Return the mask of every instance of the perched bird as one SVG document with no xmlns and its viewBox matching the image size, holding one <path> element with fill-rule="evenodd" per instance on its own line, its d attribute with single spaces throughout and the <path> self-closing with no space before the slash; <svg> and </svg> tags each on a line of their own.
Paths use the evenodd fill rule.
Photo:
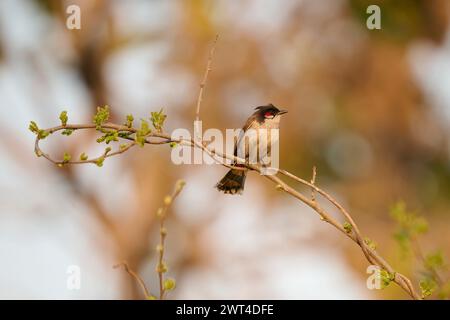
<svg viewBox="0 0 450 320">
<path fill-rule="evenodd" d="M 261 160 L 271 152 L 271 144 L 277 142 L 278 136 L 274 137 L 266 133 L 273 129 L 278 130 L 280 121 L 281 115 L 288 112 L 285 110 L 280 110 L 272 104 L 256 107 L 254 112 L 247 120 L 240 135 L 237 140 L 234 151 L 234 155 L 245 160 L 251 164 L 261 163 Z M 244 187 L 246 176 L 248 170 L 231 169 L 216 185 L 215 187 L 226 194 L 242 194 Z M 258 134 L 259 129 L 266 129 L 265 133 Z M 241 166 L 245 167 L 241 164 L 234 162 L 233 166 Z M 248 134 L 257 132 L 255 134 Z"/>
</svg>

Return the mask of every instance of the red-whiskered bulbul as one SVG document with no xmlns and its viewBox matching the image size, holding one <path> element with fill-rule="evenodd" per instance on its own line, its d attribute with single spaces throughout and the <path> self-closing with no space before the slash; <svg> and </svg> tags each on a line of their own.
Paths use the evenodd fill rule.
<svg viewBox="0 0 450 320">
<path fill-rule="evenodd" d="M 266 133 L 272 129 L 278 130 L 280 122 L 281 115 L 288 112 L 285 110 L 280 110 L 272 104 L 267 104 L 269 105 L 256 107 L 254 113 L 248 118 L 238 139 L 234 149 L 234 156 L 245 159 L 247 161 L 255 161 L 255 155 L 258 162 L 270 153 L 272 143 L 277 143 L 278 135 L 269 135 Z M 216 185 L 217 189 L 227 194 L 242 194 L 244 187 L 246 175 L 248 170 L 231 169 Z M 259 134 L 259 129 L 266 129 L 263 134 Z M 248 135 L 249 132 L 254 132 L 257 134 Z M 235 161 L 233 166 L 240 166 Z"/>
</svg>

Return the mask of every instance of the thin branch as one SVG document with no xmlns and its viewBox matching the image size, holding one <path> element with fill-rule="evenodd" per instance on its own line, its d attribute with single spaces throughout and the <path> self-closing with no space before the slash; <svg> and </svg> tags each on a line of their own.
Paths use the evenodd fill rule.
<svg viewBox="0 0 450 320">
<path fill-rule="evenodd" d="M 167 212 L 170 206 L 175 199 L 181 192 L 186 182 L 180 180 L 176 183 L 174 192 L 170 196 L 166 196 L 164 200 L 164 205 L 159 209 L 157 214 L 160 222 L 160 240 L 157 246 L 158 258 L 158 263 L 156 269 L 158 275 L 159 283 L 160 294 L 159 296 L 160 300 L 164 299 L 165 292 L 167 291 L 164 285 L 164 274 L 167 270 L 167 267 L 164 261 L 165 244 L 165 240 L 167 235 L 167 231 L 165 227 L 165 221 Z M 128 263 L 125 261 L 113 266 L 115 269 L 123 266 L 126 272 L 132 276 L 138 283 L 141 287 L 144 294 L 147 299 L 156 299 L 156 297 L 150 293 L 143 279 L 134 271 L 129 267 Z"/>
<path fill-rule="evenodd" d="M 316 176 L 316 166 L 313 167 L 313 172 L 311 182 L 312 186 L 313 185 L 315 184 Z M 312 187 L 311 189 L 311 199 L 314 203 L 316 200 L 315 191 Z"/>
<path fill-rule="evenodd" d="M 112 267 L 115 269 L 119 268 L 123 266 L 125 271 L 131 276 L 135 279 L 142 289 L 143 292 L 146 298 L 149 299 L 153 297 L 149 291 L 145 283 L 141 277 L 134 271 L 130 268 L 127 262 L 124 261 Z"/>
<path fill-rule="evenodd" d="M 113 152 L 105 152 L 100 156 L 83 160 L 67 161 L 54 159 L 49 155 L 41 150 L 39 143 L 41 139 L 37 137 L 35 143 L 35 151 L 36 155 L 41 156 L 58 166 L 64 165 L 69 163 L 72 164 L 84 164 L 89 163 L 96 164 L 100 160 L 115 156 L 124 153 L 136 145 L 133 137 L 119 137 L 122 139 L 132 141 L 125 147 Z M 63 130 L 69 129 L 74 130 L 96 129 L 98 127 L 93 124 L 68 124 L 50 128 L 44 130 L 51 134 Z M 119 132 L 127 132 L 134 135 L 138 130 L 138 129 L 112 123 L 106 123 L 101 126 L 101 129 L 108 129 L 115 130 Z M 148 135 L 150 137 L 159 138 L 164 140 L 155 141 L 145 140 L 145 143 L 158 145 L 159 144 L 166 144 L 178 141 L 173 141 L 170 136 L 155 132 Z"/>
<path fill-rule="evenodd" d="M 213 68 L 211 68 L 214 55 L 216 46 L 219 36 L 220 35 L 216 35 L 210 51 L 208 60 L 205 72 L 201 83 L 200 84 L 200 88 L 197 100 L 196 115 L 196 121 L 200 121 L 200 113 L 201 105 L 203 98 L 203 94 L 209 74 L 212 69 Z"/>
<path fill-rule="evenodd" d="M 164 205 L 158 211 L 158 216 L 160 223 L 160 229 L 159 231 L 160 235 L 160 239 L 159 243 L 157 247 L 158 255 L 158 263 L 156 269 L 158 274 L 160 294 L 159 297 L 163 301 L 166 290 L 164 284 L 164 275 L 167 270 L 167 267 L 164 261 L 165 245 L 165 240 L 167 235 L 167 231 L 165 227 L 165 223 L 167 212 L 170 206 L 183 189 L 185 182 L 180 180 L 176 184 L 174 192 L 169 196 L 164 197 Z"/>
</svg>

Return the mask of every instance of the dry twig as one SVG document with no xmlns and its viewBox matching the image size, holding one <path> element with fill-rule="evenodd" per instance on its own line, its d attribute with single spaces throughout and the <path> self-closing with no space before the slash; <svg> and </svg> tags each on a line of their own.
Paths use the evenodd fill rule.
<svg viewBox="0 0 450 320">
<path fill-rule="evenodd" d="M 124 261 L 112 267 L 116 269 L 119 268 L 123 266 L 125 271 L 131 276 L 135 279 L 140 286 L 144 294 L 147 299 L 152 299 L 153 297 L 153 295 L 151 295 L 145 283 L 141 277 L 134 271 L 130 268 L 127 262 Z"/>
<path fill-rule="evenodd" d="M 165 226 L 165 221 L 167 212 L 174 199 L 179 195 L 185 185 L 184 181 L 179 180 L 176 184 L 173 194 L 164 198 L 164 205 L 158 211 L 158 216 L 160 223 L 160 241 L 157 247 L 158 257 L 158 263 L 156 269 L 157 274 L 158 272 L 159 285 L 160 293 L 159 297 L 163 301 L 165 293 L 167 289 L 165 283 L 164 275 L 167 271 L 167 267 L 164 261 L 165 245 L 165 241 L 167 233 Z"/>
</svg>

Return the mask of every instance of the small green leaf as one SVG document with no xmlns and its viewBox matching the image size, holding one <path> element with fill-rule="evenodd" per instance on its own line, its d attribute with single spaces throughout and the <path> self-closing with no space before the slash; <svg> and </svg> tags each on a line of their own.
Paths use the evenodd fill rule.
<svg viewBox="0 0 450 320">
<path fill-rule="evenodd" d="M 390 273 L 386 270 L 382 269 L 381 271 L 380 269 L 380 276 L 381 284 L 382 288 L 386 288 L 395 278 L 395 275 Z"/>
<path fill-rule="evenodd" d="M 121 151 L 125 149 L 130 145 L 125 143 L 124 144 L 120 144 L 119 148 Z"/>
<path fill-rule="evenodd" d="M 141 119 L 141 128 L 140 130 L 142 135 L 145 136 L 149 134 L 150 132 L 151 134 L 151 129 L 150 129 L 148 121 L 144 119 Z"/>
<path fill-rule="evenodd" d="M 37 135 L 38 135 L 39 131 L 39 128 L 37 124 L 35 123 L 37 122 L 31 121 L 30 120 L 29 130 Z"/>
<path fill-rule="evenodd" d="M 62 126 L 66 126 L 68 119 L 67 111 L 62 111 L 59 117 L 59 118 L 61 121 Z"/>
<path fill-rule="evenodd" d="M 179 144 L 175 142 L 174 142 L 170 142 L 169 144 L 170 148 L 174 148 Z"/>
<path fill-rule="evenodd" d="M 68 163 L 71 159 L 71 155 L 69 153 L 65 152 L 63 156 L 63 163 Z"/>
<path fill-rule="evenodd" d="M 344 222 L 343 227 L 346 232 L 347 233 L 351 233 L 353 228 L 353 227 L 350 223 L 346 222 Z"/>
<path fill-rule="evenodd" d="M 174 288 L 175 290 L 176 285 L 176 281 L 172 278 L 169 278 L 165 279 L 165 280 L 163 284 L 164 290 L 169 291 L 173 290 Z"/>
<path fill-rule="evenodd" d="M 148 121 L 144 119 L 141 119 L 141 128 L 136 133 L 135 140 L 136 142 L 139 146 L 144 147 L 146 138 L 146 136 L 150 134 L 151 132 L 151 130 Z"/>
<path fill-rule="evenodd" d="M 97 130 L 101 129 L 101 126 L 106 122 L 109 120 L 109 106 L 105 105 L 104 107 L 99 107 L 97 108 L 97 112 L 93 119 L 94 124 L 96 124 L 96 126 Z"/>
<path fill-rule="evenodd" d="M 29 130 L 35 134 L 37 135 L 38 139 L 42 140 L 46 138 L 50 133 L 51 132 L 47 132 L 49 131 L 39 129 L 38 125 L 34 121 L 30 121 Z"/>
<path fill-rule="evenodd" d="M 82 161 L 86 161 L 88 158 L 88 156 L 83 152 L 80 156 L 80 160 Z"/>
<path fill-rule="evenodd" d="M 422 298 L 425 298 L 431 296 L 437 287 L 437 284 L 433 279 L 429 278 L 425 278 L 420 281 L 419 284 L 422 294 Z"/>
<path fill-rule="evenodd" d="M 118 133 L 117 131 L 114 131 L 107 133 L 106 141 L 105 139 L 106 144 L 108 144 L 112 141 L 118 141 Z"/>
<path fill-rule="evenodd" d="M 154 128 L 159 132 L 161 132 L 166 118 L 168 116 L 163 113 L 163 109 L 162 109 L 158 112 L 151 112 L 151 121 Z"/>
<path fill-rule="evenodd" d="M 98 167 L 102 167 L 104 163 L 105 158 L 103 157 L 98 158 L 95 162 L 95 163 Z"/>
<path fill-rule="evenodd" d="M 62 131 L 62 135 L 70 136 L 74 131 L 74 129 L 66 129 Z"/>
<path fill-rule="evenodd" d="M 108 144 L 112 141 L 118 141 L 119 133 L 118 131 L 114 130 L 101 130 L 104 134 L 104 135 L 100 137 L 96 140 L 98 144 L 99 143 L 106 142 L 104 143 Z"/>
<path fill-rule="evenodd" d="M 39 130 L 38 137 L 41 140 L 45 139 L 50 133 L 48 131 L 44 130 Z"/>
<path fill-rule="evenodd" d="M 130 114 L 126 116 L 126 124 L 125 124 L 128 128 L 132 128 L 133 126 L 133 124 L 134 118 L 132 114 Z"/>
<path fill-rule="evenodd" d="M 119 137 L 122 138 L 128 138 L 132 133 L 133 132 L 125 131 L 120 131 L 118 134 Z"/>
</svg>

